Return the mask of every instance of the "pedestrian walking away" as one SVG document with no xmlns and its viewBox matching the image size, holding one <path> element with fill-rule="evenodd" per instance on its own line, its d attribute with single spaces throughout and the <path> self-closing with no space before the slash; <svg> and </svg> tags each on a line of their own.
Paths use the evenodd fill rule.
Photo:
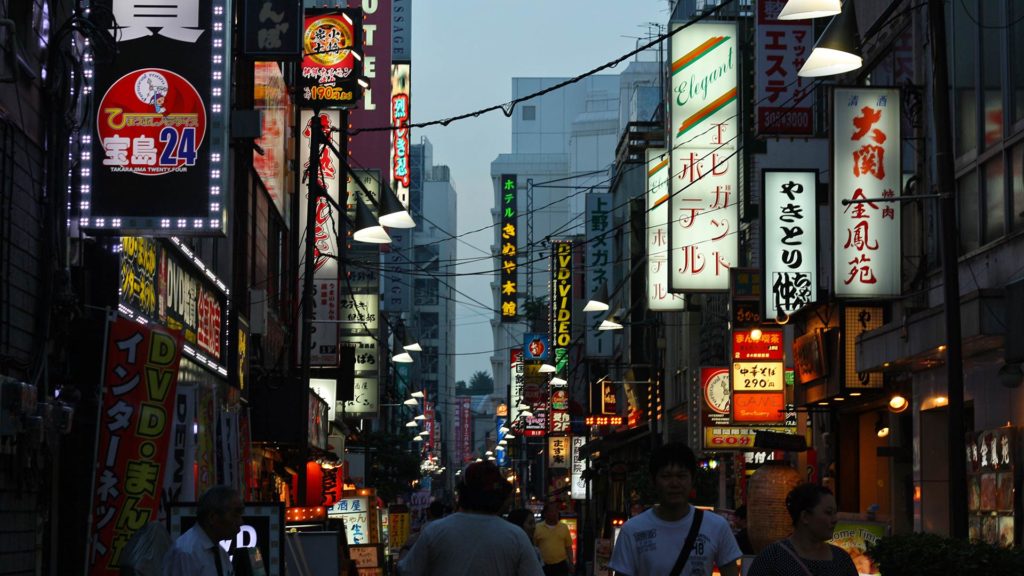
<svg viewBox="0 0 1024 576">
<path fill-rule="evenodd" d="M 543 560 L 539 549 L 536 545 L 534 538 L 536 527 L 536 523 L 533 511 L 526 508 L 519 508 L 511 511 L 506 515 L 506 519 L 510 522 L 522 528 L 533 545 L 537 555 L 538 561 L 543 565 Z"/>
<path fill-rule="evenodd" d="M 201 496 L 197 505 L 197 523 L 179 537 L 172 548 L 168 551 L 164 564 L 164 576 L 234 576 L 234 570 L 225 550 L 217 543 L 234 538 L 241 526 L 244 505 L 238 490 L 228 486 L 214 486 Z"/>
<path fill-rule="evenodd" d="M 493 462 L 484 461 L 472 464 L 465 470 L 458 488 L 458 511 L 426 526 L 413 546 L 398 564 L 399 576 L 541 576 L 543 572 L 531 542 L 522 529 L 501 518 L 499 514 L 509 506 L 513 488 Z"/>
<path fill-rule="evenodd" d="M 723 576 L 738 576 L 737 561 L 742 555 L 726 519 L 716 514 L 696 508 L 688 502 L 696 473 L 696 458 L 692 450 L 683 443 L 668 443 L 657 448 L 651 453 L 649 472 L 657 497 L 656 505 L 628 520 L 622 527 L 613 549 L 609 567 L 619 576 L 709 576 L 716 564 Z"/>
<path fill-rule="evenodd" d="M 747 576 L 857 576 L 858 572 L 850 556 L 842 549 L 827 542 L 832 538 L 837 519 L 837 505 L 831 490 L 818 485 L 808 483 L 797 486 L 787 496 L 785 504 L 795 529 L 790 537 L 770 544 L 756 556 Z"/>
</svg>

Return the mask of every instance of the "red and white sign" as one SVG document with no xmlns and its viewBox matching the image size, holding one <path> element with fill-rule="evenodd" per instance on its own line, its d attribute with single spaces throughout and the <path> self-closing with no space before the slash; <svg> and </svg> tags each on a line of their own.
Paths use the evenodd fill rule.
<svg viewBox="0 0 1024 576">
<path fill-rule="evenodd" d="M 784 357 L 784 345 L 783 330 L 763 330 L 757 329 L 757 333 L 752 330 L 734 330 L 732 335 L 733 355 L 733 360 L 763 360 L 782 361 Z"/>
<path fill-rule="evenodd" d="M 167 69 L 146 68 L 128 73 L 113 83 L 101 99 L 97 116 L 97 130 L 105 156 L 100 163 L 113 172 L 132 172 L 139 175 L 154 176 L 190 170 L 196 163 L 198 152 L 206 133 L 206 114 L 204 101 L 194 86 L 183 77 Z"/>
<path fill-rule="evenodd" d="M 739 423 L 777 423 L 786 421 L 784 409 L 785 405 L 784 392 L 768 393 L 745 393 L 735 392 L 733 396 L 733 421 Z"/>
<path fill-rule="evenodd" d="M 519 410 L 518 406 L 524 402 L 525 366 L 523 361 L 524 353 L 522 349 L 512 349 L 510 352 L 510 365 L 511 369 L 510 380 L 509 417 L 509 422 L 515 422 L 519 415 Z"/>
<path fill-rule="evenodd" d="M 900 101 L 899 89 L 862 88 L 835 88 L 833 92 L 833 207 L 834 293 L 839 298 L 885 298 L 898 296 L 901 292 L 900 199 L 901 194 Z"/>
<path fill-rule="evenodd" d="M 715 414 L 728 414 L 731 406 L 731 397 L 730 374 L 728 368 L 721 368 L 701 367 L 701 378 L 705 401 L 705 407 Z"/>
<path fill-rule="evenodd" d="M 757 49 L 755 75 L 756 97 L 755 104 L 757 134 L 762 135 L 797 135 L 808 136 L 813 134 L 813 96 L 809 80 L 799 77 L 797 73 L 813 49 L 814 37 L 813 20 L 778 20 L 777 16 L 785 4 L 786 0 L 759 0 L 757 5 L 756 43 Z"/>
</svg>

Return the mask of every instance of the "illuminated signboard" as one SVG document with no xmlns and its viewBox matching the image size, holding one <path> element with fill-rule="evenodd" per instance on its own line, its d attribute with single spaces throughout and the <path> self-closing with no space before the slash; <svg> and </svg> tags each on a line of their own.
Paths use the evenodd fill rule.
<svg viewBox="0 0 1024 576">
<path fill-rule="evenodd" d="M 553 347 L 554 365 L 557 370 L 551 375 L 568 381 L 568 354 L 572 339 L 572 305 L 573 299 L 572 288 L 573 243 L 566 241 L 553 242 L 552 288 L 553 318 Z M 568 384 L 559 384 L 549 383 L 550 405 L 549 419 L 550 425 L 549 431 L 553 434 L 564 434 L 570 431 L 570 418 L 568 410 Z"/>
<path fill-rule="evenodd" d="M 725 291 L 729 289 L 729 269 L 739 263 L 738 172 L 740 163 L 736 157 L 740 125 L 737 102 L 737 60 L 736 23 L 692 23 L 676 33 L 684 24 L 674 22 L 671 43 L 671 114 L 670 139 L 672 151 L 669 242 L 670 286 L 672 291 L 683 292 Z"/>
<path fill-rule="evenodd" d="M 390 131 L 391 145 L 391 188 L 404 206 L 408 206 L 408 202 L 410 182 L 410 167 L 409 163 L 410 147 L 410 131 L 408 127 L 411 112 L 410 89 L 410 64 L 394 64 L 392 68 L 391 88 L 392 92 L 391 101 L 391 125 L 397 129 Z"/>
<path fill-rule="evenodd" d="M 385 177 L 382 181 L 385 187 L 390 186 L 391 131 L 379 129 L 391 125 L 392 70 L 391 49 L 391 0 L 361 0 L 347 3 L 361 9 L 362 49 L 362 94 L 356 96 L 361 100 L 352 110 L 350 117 L 349 151 L 353 166 L 380 171 Z"/>
<path fill-rule="evenodd" d="M 816 195 L 817 171 L 786 171 L 764 170 L 763 175 L 763 234 L 765 318 L 776 319 L 780 314 L 789 315 L 817 300 L 817 217 L 818 211 Z"/>
<path fill-rule="evenodd" d="M 285 574 L 285 509 L 282 503 L 247 503 L 243 512 L 241 525 L 238 532 L 229 540 L 221 541 L 222 545 L 226 542 L 229 555 L 233 555 L 247 549 L 258 549 L 263 560 L 267 576 L 280 576 Z M 197 513 L 195 504 L 171 504 L 169 518 L 171 542 L 175 540 L 193 526 L 197 520 Z"/>
<path fill-rule="evenodd" d="M 581 500 L 586 499 L 587 495 L 588 480 L 584 480 L 583 476 L 588 467 L 587 459 L 581 455 L 581 448 L 586 444 L 587 440 L 586 436 L 571 436 L 571 482 L 570 495 L 572 499 Z"/>
<path fill-rule="evenodd" d="M 500 178 L 499 208 L 501 212 L 500 246 L 501 276 L 500 292 L 501 296 L 501 322 L 518 322 L 517 297 L 518 293 L 517 280 L 518 250 L 517 235 L 517 176 L 505 174 Z"/>
<path fill-rule="evenodd" d="M 758 333 L 753 330 L 734 330 L 732 335 L 733 360 L 761 360 L 782 361 L 784 357 L 784 339 L 782 330 L 762 330 L 758 329 Z"/>
<path fill-rule="evenodd" d="M 732 387 L 734 392 L 775 391 L 783 391 L 785 383 L 783 364 L 779 362 L 734 362 L 732 366 Z"/>
<path fill-rule="evenodd" d="M 511 370 L 510 379 L 509 417 L 512 422 L 516 422 L 520 413 L 519 406 L 524 403 L 525 367 L 523 360 L 523 349 L 512 349 L 510 352 L 510 366 Z"/>
<path fill-rule="evenodd" d="M 229 292 L 226 286 L 207 266 L 176 238 L 166 241 L 135 237 L 121 237 L 119 310 L 123 315 L 141 321 L 153 321 L 176 331 L 181 331 L 184 342 L 184 354 L 204 367 L 226 378 L 228 360 Z"/>
<path fill-rule="evenodd" d="M 621 416 L 608 416 L 590 415 L 585 417 L 585 426 L 621 426 L 624 422 L 624 418 Z"/>
<path fill-rule="evenodd" d="M 548 459 L 548 468 L 569 468 L 571 459 L 570 437 L 564 436 L 548 436 L 548 443 L 547 451 Z"/>
<path fill-rule="evenodd" d="M 117 58 L 97 60 L 88 49 L 83 56 L 83 92 L 93 102 L 90 119 L 81 132 L 79 221 L 80 227 L 94 233 L 149 235 L 224 235 L 227 202 L 227 163 L 231 30 L 233 12 L 229 1 L 177 2 L 164 14 L 154 14 L 128 0 L 121 0 L 106 4 L 117 28 L 110 30 Z"/>
<path fill-rule="evenodd" d="M 611 195 L 607 193 L 591 193 L 586 194 L 586 205 L 585 282 L 585 301 L 593 298 L 603 285 L 608 293 L 612 293 L 614 287 L 611 280 L 612 264 L 611 252 L 612 248 Z M 592 358 L 607 358 L 612 356 L 613 335 L 611 331 L 598 329 L 602 321 L 601 315 L 590 315 L 586 322 L 586 356 Z"/>
<path fill-rule="evenodd" d="M 686 307 L 684 295 L 671 293 L 669 285 L 669 195 L 670 157 L 665 149 L 652 148 L 647 150 L 647 237 L 648 255 L 647 300 L 648 308 L 653 311 L 665 311 L 682 310 Z"/>
<path fill-rule="evenodd" d="M 253 108 L 259 110 L 261 123 L 260 136 L 255 141 L 259 148 L 253 150 L 252 156 L 253 166 L 279 213 L 288 220 L 290 213 L 290 203 L 286 201 L 286 192 L 293 187 L 288 183 L 287 143 L 290 139 L 286 138 L 291 127 L 293 109 L 280 65 L 275 62 L 256 62 L 254 66 Z"/>
<path fill-rule="evenodd" d="M 732 401 L 733 408 L 732 417 L 734 423 L 779 423 L 785 420 L 784 406 L 785 406 L 784 392 L 770 393 L 745 393 L 735 392 Z"/>
<path fill-rule="evenodd" d="M 833 281 L 835 295 L 840 298 L 882 298 L 899 296 L 901 289 L 900 205 L 901 181 L 900 97 L 898 89 L 862 88 L 835 88 L 833 92 L 834 113 L 832 134 L 833 154 Z"/>
<path fill-rule="evenodd" d="M 301 106 L 319 109 L 349 107 L 354 105 L 360 97 L 360 87 L 356 80 L 362 75 L 362 12 L 356 9 L 307 9 L 304 16 L 303 53 L 300 72 L 302 90 L 298 97 Z"/>
<path fill-rule="evenodd" d="M 777 16 L 785 3 L 781 1 L 757 1 L 755 87 L 756 128 L 759 135 L 803 135 L 810 136 L 813 132 L 813 90 L 808 79 L 797 76 L 797 72 L 812 50 L 814 41 L 813 20 L 779 20 Z"/>
</svg>

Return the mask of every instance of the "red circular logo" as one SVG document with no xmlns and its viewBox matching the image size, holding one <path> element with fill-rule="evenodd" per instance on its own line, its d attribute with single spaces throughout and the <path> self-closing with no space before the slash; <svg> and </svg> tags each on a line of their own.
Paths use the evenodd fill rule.
<svg viewBox="0 0 1024 576">
<path fill-rule="evenodd" d="M 529 351 L 532 357 L 541 357 L 544 353 L 545 349 L 545 345 L 541 339 L 533 339 L 529 344 Z"/>
<path fill-rule="evenodd" d="M 131 172 L 142 175 L 157 175 L 186 171 L 195 164 L 206 131 L 206 114 L 204 102 L 195 87 L 183 77 L 167 69 L 143 68 L 126 74 L 111 85 L 101 100 L 97 115 L 97 131 L 104 154 L 100 164 L 113 172 Z"/>
</svg>

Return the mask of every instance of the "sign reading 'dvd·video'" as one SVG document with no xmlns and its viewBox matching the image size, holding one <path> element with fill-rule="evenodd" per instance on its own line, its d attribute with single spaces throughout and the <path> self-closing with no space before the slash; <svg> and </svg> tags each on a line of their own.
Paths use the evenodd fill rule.
<svg viewBox="0 0 1024 576">
<path fill-rule="evenodd" d="M 115 41 L 117 57 L 108 61 L 95 59 L 91 51 L 85 54 L 84 94 L 91 95 L 93 116 L 81 133 L 79 225 L 93 233 L 169 235 L 223 235 L 226 206 L 227 115 L 229 108 L 231 5 L 230 0 L 196 0 L 147 4 L 130 0 L 101 0 L 88 3 L 95 8 L 105 8 L 113 18 L 106 24 Z"/>
</svg>

